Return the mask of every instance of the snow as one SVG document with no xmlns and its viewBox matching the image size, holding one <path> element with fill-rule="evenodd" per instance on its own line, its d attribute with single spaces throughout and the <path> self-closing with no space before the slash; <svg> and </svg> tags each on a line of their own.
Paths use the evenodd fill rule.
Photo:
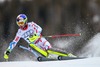
<svg viewBox="0 0 100 67">
<path fill-rule="evenodd" d="M 83 56 L 87 57 L 85 56 L 92 57 L 100 57 L 100 33 L 98 33 L 92 37 L 88 42 L 84 48 L 82 49 L 83 53 L 82 51 L 83 54 L 81 55 Z"/>
<path fill-rule="evenodd" d="M 60 66 L 65 67 L 100 67 L 100 57 L 95 57 L 91 58 L 81 59 L 69 60 L 55 61 L 47 61 L 43 62 L 33 61 L 16 61 L 10 62 L 12 61 L 8 62 L 0 62 L 0 67 L 62 67 Z"/>
</svg>

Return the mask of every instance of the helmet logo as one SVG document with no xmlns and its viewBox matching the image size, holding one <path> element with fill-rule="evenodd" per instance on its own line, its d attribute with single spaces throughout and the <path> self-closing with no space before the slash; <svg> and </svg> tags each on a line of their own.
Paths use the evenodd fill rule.
<svg viewBox="0 0 100 67">
<path fill-rule="evenodd" d="M 21 17 L 18 17 L 18 22 L 23 22 L 25 20 Z"/>
</svg>

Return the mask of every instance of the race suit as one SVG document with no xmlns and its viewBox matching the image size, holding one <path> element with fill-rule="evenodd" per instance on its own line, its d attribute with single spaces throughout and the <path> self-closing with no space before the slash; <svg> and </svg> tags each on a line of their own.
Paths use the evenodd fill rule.
<svg viewBox="0 0 100 67">
<path fill-rule="evenodd" d="M 27 25 L 27 29 L 23 30 L 22 29 L 18 29 L 18 32 L 17 32 L 15 37 L 13 41 L 9 44 L 8 50 L 12 51 L 12 50 L 16 45 L 20 39 L 21 38 L 22 38 L 27 42 L 28 42 L 30 47 L 34 49 L 38 52 L 44 55 L 45 56 L 47 56 L 47 53 L 44 51 L 46 50 L 50 48 L 51 48 L 51 44 L 43 37 L 41 36 L 42 28 L 40 26 L 33 22 L 28 22 Z"/>
</svg>

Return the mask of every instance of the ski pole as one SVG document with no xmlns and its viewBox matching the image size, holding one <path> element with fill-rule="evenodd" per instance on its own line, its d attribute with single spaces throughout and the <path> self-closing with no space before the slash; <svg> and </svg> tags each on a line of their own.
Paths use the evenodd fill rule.
<svg viewBox="0 0 100 67">
<path fill-rule="evenodd" d="M 71 36 L 81 36 L 81 33 L 77 34 L 64 34 L 56 35 L 44 36 L 43 37 L 53 38 L 60 37 Z"/>
</svg>

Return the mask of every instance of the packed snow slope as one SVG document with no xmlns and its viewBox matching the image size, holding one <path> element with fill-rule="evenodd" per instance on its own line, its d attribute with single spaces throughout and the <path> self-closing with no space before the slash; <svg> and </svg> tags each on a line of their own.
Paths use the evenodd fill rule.
<svg viewBox="0 0 100 67">
<path fill-rule="evenodd" d="M 30 61 L 18 61 L 14 62 L 16 61 L 10 62 L 0 62 L 0 67 L 100 67 L 100 57 L 95 57 L 91 58 L 79 59 L 72 60 L 68 60 L 58 61 L 48 61 L 44 62 Z"/>
<path fill-rule="evenodd" d="M 81 55 L 79 56 L 90 57 L 100 57 L 100 33 L 98 33 L 92 37 L 86 44 L 87 45 L 82 48 L 84 49 L 81 49 L 81 54 L 80 52 Z"/>
</svg>

